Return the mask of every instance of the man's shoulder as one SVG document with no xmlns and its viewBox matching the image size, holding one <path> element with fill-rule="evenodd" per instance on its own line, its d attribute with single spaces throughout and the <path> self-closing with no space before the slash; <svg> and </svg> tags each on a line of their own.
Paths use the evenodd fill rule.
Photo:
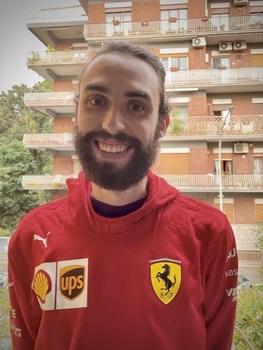
<svg viewBox="0 0 263 350">
<path fill-rule="evenodd" d="M 62 224 L 67 216 L 67 208 L 68 198 L 64 197 L 41 205 L 33 209 L 26 214 L 21 219 L 17 226 L 15 231 L 12 236 L 12 241 L 16 241 L 20 236 L 23 236 L 23 240 L 27 241 L 26 240 L 27 235 L 31 236 L 33 232 L 38 232 L 42 230 L 51 226 L 58 226 Z"/>
<path fill-rule="evenodd" d="M 172 220 L 176 221 L 179 220 L 185 223 L 187 222 L 192 224 L 196 228 L 202 231 L 213 232 L 213 235 L 219 234 L 224 231 L 230 231 L 230 225 L 227 218 L 225 214 L 210 204 L 201 200 L 180 193 L 171 204 L 170 210 Z"/>
</svg>

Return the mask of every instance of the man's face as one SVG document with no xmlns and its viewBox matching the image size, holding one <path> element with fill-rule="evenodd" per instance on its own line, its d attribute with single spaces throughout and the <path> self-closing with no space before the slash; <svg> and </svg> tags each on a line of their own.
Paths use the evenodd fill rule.
<svg viewBox="0 0 263 350">
<path fill-rule="evenodd" d="M 80 86 L 80 96 L 77 114 L 77 128 L 75 142 L 76 150 L 86 174 L 91 181 L 104 188 L 112 190 L 124 190 L 138 183 L 145 175 L 155 160 L 158 144 L 158 139 L 165 126 L 159 124 L 160 84 L 157 74 L 149 64 L 139 59 L 114 53 L 100 56 L 93 61 L 86 70 L 82 78 Z"/>
</svg>

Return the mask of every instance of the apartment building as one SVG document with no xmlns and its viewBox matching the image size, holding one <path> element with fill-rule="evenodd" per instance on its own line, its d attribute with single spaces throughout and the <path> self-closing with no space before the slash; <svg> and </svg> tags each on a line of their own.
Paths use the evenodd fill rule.
<svg viewBox="0 0 263 350">
<path fill-rule="evenodd" d="M 77 15 L 73 17 L 71 7 L 66 18 L 58 15 L 35 20 L 28 24 L 28 29 L 48 47 L 44 54 L 33 52 L 28 56 L 28 67 L 54 83 L 54 92 L 26 94 L 24 100 L 26 105 L 54 118 L 53 134 L 29 134 L 24 136 L 25 147 L 36 149 L 48 149 L 53 155 L 53 174 L 42 176 L 25 176 L 22 183 L 25 189 L 45 189 L 53 192 L 54 197 L 64 195 L 66 177 L 76 176 L 80 169 L 78 160 L 74 153 L 72 133 L 75 111 L 74 94 L 77 90 L 79 73 L 92 55 L 103 43 L 112 40 L 128 40 L 147 47 L 160 57 L 167 71 L 166 94 L 172 107 L 171 126 L 167 135 L 161 141 L 160 154 L 153 169 L 183 192 L 207 202 L 223 210 L 233 226 L 237 238 L 241 270 L 255 280 L 259 277 L 253 268 L 263 262 L 263 253 L 258 251 L 255 245 L 256 225 L 263 224 L 263 20 L 263 1 L 241 0 L 146 0 L 121 1 L 80 0 Z"/>
</svg>

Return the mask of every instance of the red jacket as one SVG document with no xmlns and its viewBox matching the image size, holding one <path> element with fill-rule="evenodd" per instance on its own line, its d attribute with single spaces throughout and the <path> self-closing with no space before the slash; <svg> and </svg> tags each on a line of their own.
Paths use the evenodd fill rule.
<svg viewBox="0 0 263 350">
<path fill-rule="evenodd" d="M 38 207 L 25 216 L 12 237 L 9 247 L 9 287 L 11 302 L 11 330 L 14 349 L 68 350 L 136 350 L 229 350 L 231 345 L 236 303 L 237 258 L 234 236 L 228 221 L 221 212 L 199 201 L 183 195 L 159 177 L 149 174 L 147 199 L 140 209 L 124 217 L 111 219 L 102 217 L 95 213 L 90 203 L 90 185 L 82 173 L 78 179 L 68 181 L 69 197 Z"/>
</svg>

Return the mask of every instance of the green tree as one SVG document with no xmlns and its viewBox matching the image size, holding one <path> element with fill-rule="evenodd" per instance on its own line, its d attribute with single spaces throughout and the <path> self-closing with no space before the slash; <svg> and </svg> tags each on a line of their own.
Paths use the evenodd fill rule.
<svg viewBox="0 0 263 350">
<path fill-rule="evenodd" d="M 0 195 L 1 199 L 0 204 L 0 228 L 5 229 L 12 230 L 15 226 L 22 215 L 40 203 L 38 193 L 25 190 L 22 187 L 21 181 L 22 175 L 29 174 L 34 174 L 37 168 L 31 153 L 26 149 L 20 141 L 15 140 L 10 143 L 0 146 L 0 168 L 5 169 L 1 178 Z"/>
<path fill-rule="evenodd" d="M 0 185 L 0 195 L 1 199 L 0 208 L 0 234 L 10 232 L 14 227 L 21 216 L 39 203 L 46 200 L 49 196 L 41 192 L 26 191 L 22 188 L 21 181 L 22 175 L 51 173 L 51 156 L 49 152 L 36 150 L 26 150 L 22 143 L 23 135 L 27 133 L 41 133 L 50 132 L 52 128 L 52 118 L 32 110 L 24 105 L 24 94 L 30 92 L 41 92 L 50 91 L 51 87 L 49 82 L 44 81 L 36 84 L 31 89 L 25 85 L 14 85 L 11 89 L 6 92 L 2 91 L 0 94 L 0 146 Z"/>
</svg>

